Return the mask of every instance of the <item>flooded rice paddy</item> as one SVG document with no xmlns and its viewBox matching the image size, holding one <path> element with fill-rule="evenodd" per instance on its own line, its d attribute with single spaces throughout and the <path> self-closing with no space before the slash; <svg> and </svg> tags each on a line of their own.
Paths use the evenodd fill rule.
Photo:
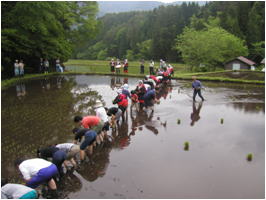
<svg viewBox="0 0 266 200">
<path fill-rule="evenodd" d="M 162 88 L 157 95 L 161 102 L 155 105 L 153 114 L 150 110 L 142 113 L 137 113 L 133 110 L 128 109 L 128 121 L 122 124 L 117 133 L 107 133 L 114 138 L 97 147 L 92 156 L 74 172 L 66 174 L 59 186 L 59 198 L 206 198 L 264 198 L 265 192 L 265 100 L 264 87 L 255 85 L 244 85 L 203 82 L 205 88 L 202 93 L 207 100 L 201 104 L 199 100 L 193 105 L 192 98 L 191 82 L 173 80 L 171 86 Z M 93 114 L 93 106 L 97 99 L 104 101 L 106 106 L 110 107 L 116 94 L 115 88 L 127 81 L 131 89 L 135 89 L 138 79 L 118 77 L 76 75 L 78 76 L 61 76 L 19 83 L 15 86 L 2 91 L 1 166 L 2 176 L 10 179 L 14 182 L 22 182 L 13 165 L 13 160 L 20 157 L 31 158 L 36 156 L 37 147 L 58 143 L 73 142 L 73 137 L 71 131 L 74 126 L 73 117 L 78 114 Z M 252 161 L 247 161 L 247 156 L 250 152 L 254 155 Z"/>
</svg>

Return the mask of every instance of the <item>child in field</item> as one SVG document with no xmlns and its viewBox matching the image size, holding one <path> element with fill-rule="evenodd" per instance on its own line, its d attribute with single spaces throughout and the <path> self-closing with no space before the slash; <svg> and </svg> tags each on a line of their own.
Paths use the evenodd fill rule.
<svg viewBox="0 0 266 200">
<path fill-rule="evenodd" d="M 107 109 L 109 108 L 105 108 L 108 116 L 111 116 L 111 120 L 110 125 L 112 128 L 116 128 L 119 124 L 120 119 L 122 115 L 122 110 L 120 108 L 114 107 L 110 107 L 112 108 Z"/>
<path fill-rule="evenodd" d="M 67 154 L 66 159 L 68 162 L 69 160 L 75 169 L 77 166 L 76 161 L 75 163 L 75 158 L 78 153 L 79 153 L 80 149 L 79 145 L 77 145 L 73 143 L 63 143 L 61 144 L 57 144 L 55 147 L 62 151 L 63 151 Z M 64 162 L 65 167 L 67 168 L 66 162 Z"/>
<path fill-rule="evenodd" d="M 15 161 L 15 165 L 19 170 L 23 176 L 23 177 L 26 182 L 26 186 L 33 188 L 35 188 L 44 183 L 48 183 L 48 187 L 53 191 L 56 192 L 57 187 L 53 177 L 57 175 L 58 173 L 57 167 L 52 163 L 43 159 L 37 158 L 33 158 L 35 159 L 22 160 L 24 159 L 18 159 Z"/>
<path fill-rule="evenodd" d="M 2 179 L 1 182 L 1 199 L 36 199 L 38 198 L 38 194 L 37 194 L 36 190 L 35 190 L 31 188 L 21 184 L 17 184 L 9 183 L 8 182 L 6 179 Z"/>
</svg>

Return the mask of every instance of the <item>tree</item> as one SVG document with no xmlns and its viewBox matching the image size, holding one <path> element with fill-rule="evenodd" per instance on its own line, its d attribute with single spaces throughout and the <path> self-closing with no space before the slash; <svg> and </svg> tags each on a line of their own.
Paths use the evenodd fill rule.
<svg viewBox="0 0 266 200">
<path fill-rule="evenodd" d="M 223 63 L 233 58 L 240 56 L 246 56 L 248 53 L 247 47 L 245 46 L 244 41 L 229 33 L 222 28 L 209 26 L 206 30 L 202 30 L 198 31 L 192 28 L 185 28 L 183 34 L 177 37 L 177 50 L 181 51 L 183 59 L 186 63 L 198 70 L 200 65 L 203 64 L 210 70 L 214 70 L 218 66 L 223 66 Z"/>
<path fill-rule="evenodd" d="M 78 36 L 87 32 L 90 34 L 85 34 L 86 37 L 92 37 L 95 32 L 91 31 L 95 26 L 95 19 L 92 19 L 96 12 L 94 7 L 89 7 L 89 5 L 93 5 L 96 3 L 88 2 L 82 7 L 76 5 L 79 3 L 73 2 L 42 1 L 34 2 L 1 2 L 2 20 L 1 38 L 2 50 L 2 65 L 4 68 L 3 72 L 4 76 L 11 76 L 13 73 L 13 63 L 15 59 L 23 59 L 26 64 L 26 72 L 36 72 L 38 69 L 40 56 L 49 59 L 50 59 L 52 64 L 55 59 L 60 58 L 63 62 L 71 56 L 73 47 L 79 46 L 75 44 L 82 44 L 82 41 L 86 38 Z"/>
</svg>

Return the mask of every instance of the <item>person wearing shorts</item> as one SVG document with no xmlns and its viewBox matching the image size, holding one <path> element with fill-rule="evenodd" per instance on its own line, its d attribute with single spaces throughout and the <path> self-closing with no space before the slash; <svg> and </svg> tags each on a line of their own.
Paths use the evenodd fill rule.
<svg viewBox="0 0 266 200">
<path fill-rule="evenodd" d="M 75 158 L 78 153 L 79 153 L 80 149 L 79 145 L 77 145 L 73 143 L 63 143 L 61 144 L 57 144 L 55 147 L 62 151 L 63 151 L 67 154 L 66 159 L 66 160 L 70 161 L 74 168 L 78 167 L 77 166 L 77 165 L 74 158 Z M 65 163 L 64 161 L 65 167 L 67 167 Z"/>
<path fill-rule="evenodd" d="M 30 187 L 31 188 L 35 188 L 44 183 L 48 183 L 48 186 L 51 190 L 56 191 L 57 187 L 53 177 L 57 175 L 58 173 L 57 167 L 52 163 L 43 159 L 39 158 L 33 158 L 35 159 L 31 159 L 25 160 L 19 159 L 15 161 L 15 165 L 19 170 L 23 176 L 23 177 L 26 182 L 26 186 Z"/>
<path fill-rule="evenodd" d="M 62 165 L 66 159 L 67 155 L 65 152 L 54 146 L 51 146 L 43 148 L 37 150 L 37 157 L 47 160 L 48 158 L 52 158 L 52 163 L 55 164 L 58 170 L 60 176 L 63 176 L 63 169 Z"/>
<path fill-rule="evenodd" d="M 96 139 L 97 134 L 94 130 L 91 130 L 87 131 L 84 135 L 85 140 L 81 143 L 80 148 L 80 159 L 83 161 L 85 158 L 85 151 L 87 147 L 89 148 L 89 152 L 92 153 L 93 143 Z"/>
<path fill-rule="evenodd" d="M 5 180 L 2 179 L 1 182 L 1 198 L 4 199 L 36 199 L 38 198 L 38 194 L 35 190 L 31 188 L 21 184 L 17 184 L 9 183 Z"/>
<path fill-rule="evenodd" d="M 87 128 L 91 130 L 93 130 L 97 133 L 97 137 L 96 139 L 98 144 L 102 142 L 100 141 L 103 140 L 100 135 L 102 131 L 102 129 L 104 125 L 104 123 L 99 117 L 95 116 L 84 116 L 86 117 L 75 116 L 74 121 L 74 122 L 79 123 L 82 127 Z"/>
</svg>

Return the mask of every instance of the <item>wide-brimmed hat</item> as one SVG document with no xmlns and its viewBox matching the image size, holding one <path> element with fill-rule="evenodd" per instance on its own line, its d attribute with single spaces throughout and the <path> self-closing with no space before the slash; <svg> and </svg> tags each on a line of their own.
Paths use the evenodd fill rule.
<svg viewBox="0 0 266 200">
<path fill-rule="evenodd" d="M 120 87 L 117 91 L 118 94 L 122 94 L 122 89 Z"/>
<path fill-rule="evenodd" d="M 101 101 L 100 100 L 96 100 L 96 105 L 95 103 L 94 108 L 96 108 L 103 107 L 103 105 Z"/>
<path fill-rule="evenodd" d="M 122 87 L 123 89 L 128 90 L 129 88 L 128 84 L 124 84 Z"/>
</svg>

